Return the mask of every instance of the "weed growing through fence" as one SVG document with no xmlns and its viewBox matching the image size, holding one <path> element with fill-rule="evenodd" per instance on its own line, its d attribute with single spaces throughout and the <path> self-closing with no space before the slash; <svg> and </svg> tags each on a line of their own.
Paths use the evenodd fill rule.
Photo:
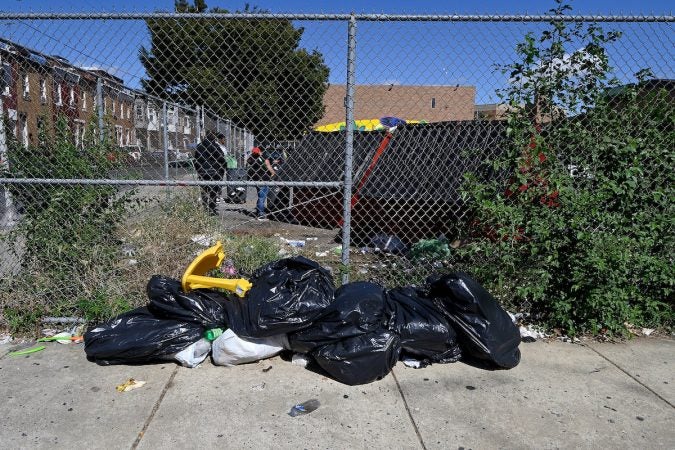
<svg viewBox="0 0 675 450">
<path fill-rule="evenodd" d="M 474 274 L 512 308 L 531 312 L 549 324 L 566 332 L 625 333 L 627 323 L 648 326 L 673 326 L 673 234 L 674 162 L 675 115 L 672 92 L 662 89 L 647 69 L 636 74 L 636 82 L 622 87 L 612 78 L 605 47 L 620 39 L 619 33 L 606 32 L 594 23 L 587 26 L 555 20 L 569 8 L 558 0 L 548 29 L 539 36 L 528 34 L 516 50 L 522 60 L 502 68 L 512 79 L 509 88 L 500 93 L 511 108 L 508 118 L 508 149 L 491 163 L 499 175 L 488 182 L 468 173 L 465 195 L 476 207 L 468 226 L 474 243 L 457 251 L 456 262 L 471 266 Z"/>
</svg>

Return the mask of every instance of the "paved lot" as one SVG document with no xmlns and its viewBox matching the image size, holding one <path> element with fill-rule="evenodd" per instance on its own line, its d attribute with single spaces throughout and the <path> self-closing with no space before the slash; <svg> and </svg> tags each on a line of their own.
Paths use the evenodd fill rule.
<svg viewBox="0 0 675 450">
<path fill-rule="evenodd" d="M 218 446 L 230 448 L 474 448 L 675 448 L 675 391 L 675 340 L 643 337 L 626 343 L 573 345 L 559 342 L 522 344 L 522 363 L 511 371 L 486 371 L 460 363 L 434 366 L 416 370 L 398 364 L 392 374 L 378 382 L 362 386 L 346 386 L 278 358 L 232 368 L 216 367 L 207 362 L 194 370 L 170 364 L 101 367 L 87 361 L 80 345 L 47 344 L 47 350 L 24 357 L 8 357 L 12 344 L 0 345 L 0 444 L 0 448 L 188 448 Z M 321 407 L 310 414 L 293 418 L 286 414 L 293 404 L 312 398 L 320 399 Z M 147 381 L 143 388 L 119 394 L 114 387 L 130 378 Z"/>
</svg>

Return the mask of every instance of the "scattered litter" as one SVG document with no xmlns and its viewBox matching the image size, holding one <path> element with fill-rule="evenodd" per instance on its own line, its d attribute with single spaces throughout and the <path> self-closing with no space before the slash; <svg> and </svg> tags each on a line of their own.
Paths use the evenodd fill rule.
<svg viewBox="0 0 675 450">
<path fill-rule="evenodd" d="M 13 338 L 12 337 L 11 335 L 0 335 L 0 345 L 3 345 L 11 342 Z"/>
<path fill-rule="evenodd" d="M 174 359 L 179 362 L 182 366 L 190 368 L 196 367 L 203 362 L 211 351 L 211 342 L 207 338 L 203 338 L 167 359 Z"/>
<path fill-rule="evenodd" d="M 283 257 L 289 254 L 288 251 L 283 248 L 281 248 L 278 253 L 278 256 Z"/>
<path fill-rule="evenodd" d="M 341 246 L 337 246 L 332 249 L 333 253 L 337 255 L 341 255 L 342 253 L 342 248 Z"/>
<path fill-rule="evenodd" d="M 393 254 L 405 254 L 408 250 L 407 246 L 403 242 L 401 239 L 393 235 L 377 234 L 372 236 L 370 242 L 371 246 L 375 248 L 376 251 L 380 251 Z"/>
<path fill-rule="evenodd" d="M 413 245 L 410 251 L 410 258 L 415 261 L 424 260 L 436 260 L 448 258 L 451 253 L 447 239 L 422 239 Z"/>
<path fill-rule="evenodd" d="M 214 240 L 213 238 L 206 235 L 196 235 L 191 237 L 191 241 L 199 245 L 206 247 L 211 247 L 215 241 Z"/>
<path fill-rule="evenodd" d="M 124 383 L 117 386 L 116 385 L 116 390 L 119 392 L 127 392 L 132 390 L 137 389 L 145 385 L 147 381 L 134 380 L 136 379 L 131 378 Z"/>
<path fill-rule="evenodd" d="M 266 385 L 264 382 L 253 386 L 252 385 L 250 389 L 253 391 L 263 391 Z"/>
<path fill-rule="evenodd" d="M 318 257 L 327 257 L 329 253 L 328 251 L 323 251 L 321 252 L 315 252 L 315 256 Z"/>
<path fill-rule="evenodd" d="M 306 243 L 305 240 L 291 240 L 281 237 L 280 236 L 281 241 L 292 247 L 299 248 L 304 247 Z"/>
<path fill-rule="evenodd" d="M 358 271 L 359 274 L 367 274 L 368 272 L 369 271 L 365 268 L 360 268 Z"/>
<path fill-rule="evenodd" d="M 135 259 L 129 259 L 127 262 L 128 265 L 134 265 L 138 264 L 138 261 Z"/>
<path fill-rule="evenodd" d="M 292 357 L 292 364 L 298 366 L 305 367 L 308 365 L 309 361 L 307 355 L 308 354 L 300 353 L 294 353 Z"/>
<path fill-rule="evenodd" d="M 233 276 L 237 275 L 238 271 L 234 265 L 234 263 L 231 259 L 227 259 L 229 260 L 224 261 L 221 268 L 222 273 L 226 275 Z"/>
<path fill-rule="evenodd" d="M 521 326 L 520 325 L 519 329 L 522 342 L 534 342 L 539 339 L 547 338 L 545 334 L 539 330 L 538 330 L 531 325 Z"/>
<path fill-rule="evenodd" d="M 649 336 L 656 330 L 652 329 L 646 328 L 642 328 L 642 334 L 646 336 Z"/>
<path fill-rule="evenodd" d="M 262 369 L 262 372 L 268 372 L 274 367 L 270 365 L 271 366 L 269 366 L 266 368 Z"/>
<path fill-rule="evenodd" d="M 417 369 L 421 367 L 423 363 L 419 360 L 410 358 L 406 358 L 402 360 L 402 361 L 405 366 Z"/>
<path fill-rule="evenodd" d="M 62 332 L 51 336 L 38 339 L 37 338 L 37 342 L 50 342 L 55 341 L 61 344 L 69 344 L 73 342 L 82 341 L 82 336 L 74 336 L 68 332 Z"/>
<path fill-rule="evenodd" d="M 319 408 L 320 404 L 319 400 L 315 399 L 312 399 L 296 405 L 292 407 L 288 414 L 292 417 L 295 417 L 299 415 L 309 414 Z"/>
<path fill-rule="evenodd" d="M 60 324 L 68 324 L 72 323 L 83 324 L 87 322 L 84 318 L 72 317 L 46 317 L 41 320 L 42 323 L 49 324 L 57 323 Z"/>
<path fill-rule="evenodd" d="M 137 250 L 135 246 L 131 244 L 123 244 L 121 248 L 123 255 L 129 257 L 135 256 Z"/>
<path fill-rule="evenodd" d="M 318 239 L 318 237 L 306 237 L 305 240 L 308 241 L 317 241 Z"/>
<path fill-rule="evenodd" d="M 9 356 L 21 356 L 30 354 L 38 352 L 43 350 L 47 347 L 43 346 L 39 346 L 26 349 L 11 352 L 7 355 Z"/>
</svg>

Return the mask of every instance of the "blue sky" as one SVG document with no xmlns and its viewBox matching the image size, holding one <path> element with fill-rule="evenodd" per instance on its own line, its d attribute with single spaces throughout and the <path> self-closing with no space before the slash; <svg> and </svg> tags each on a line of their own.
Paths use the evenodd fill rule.
<svg viewBox="0 0 675 450">
<path fill-rule="evenodd" d="M 495 90 L 505 86 L 507 77 L 494 67 L 514 61 L 516 45 L 528 30 L 538 34 L 545 28 L 545 24 L 503 23 L 460 23 L 362 22 L 357 25 L 357 83 L 470 85 L 477 87 L 477 103 L 498 102 Z M 138 60 L 138 50 L 141 45 L 148 45 L 148 34 L 143 21 L 0 21 L 0 36 L 51 54 L 61 55 L 77 65 L 104 67 L 124 79 L 129 86 L 138 87 L 144 72 Z M 553 6 L 554 1 L 412 1 L 392 0 L 385 2 L 343 1 L 326 2 L 303 0 L 279 1 L 261 0 L 248 2 L 274 12 L 317 13 L 344 13 L 352 11 L 365 13 L 454 14 L 542 14 Z M 632 74 L 643 67 L 651 67 L 658 77 L 675 78 L 674 56 L 675 36 L 672 23 L 622 24 L 607 23 L 603 28 L 623 31 L 623 38 L 609 49 L 610 59 L 618 77 L 625 81 L 632 81 Z M 145 12 L 173 9 L 173 0 L 62 1 L 50 0 L 3 0 L 0 6 L 2 12 Z M 305 28 L 301 46 L 320 51 L 331 70 L 330 82 L 344 83 L 346 76 L 346 26 L 344 22 L 301 21 L 295 24 Z M 671 15 L 671 1 L 598 0 L 572 2 L 573 14 L 646 14 Z M 245 1 L 206 1 L 209 7 L 218 6 L 232 11 L 243 8 Z M 569 51 L 577 50 L 572 43 Z"/>
</svg>

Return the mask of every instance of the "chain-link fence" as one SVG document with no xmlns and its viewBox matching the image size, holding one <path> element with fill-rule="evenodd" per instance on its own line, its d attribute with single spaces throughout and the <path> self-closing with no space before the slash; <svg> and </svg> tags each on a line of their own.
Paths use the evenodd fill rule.
<svg viewBox="0 0 675 450">
<path fill-rule="evenodd" d="M 594 183 L 614 170 L 646 192 L 672 197 L 674 69 L 673 16 L 588 17 L 576 16 L 436 16 L 263 14 L 250 10 L 244 13 L 0 14 L 1 113 L 6 126 L 0 131 L 2 255 L 0 281 L 14 297 L 31 292 L 54 309 L 71 297 L 135 298 L 152 272 L 178 275 L 204 241 L 227 240 L 236 265 L 253 264 L 259 252 L 270 258 L 299 253 L 333 266 L 343 279 L 373 279 L 390 284 L 415 281 L 439 268 L 462 265 L 451 254 L 473 240 L 505 241 L 501 228 L 514 210 L 491 210 L 490 192 L 505 199 L 528 195 L 552 215 L 562 210 L 558 200 L 568 191 L 597 188 Z M 616 123 L 628 120 L 633 128 L 653 128 L 636 138 L 653 143 L 645 152 L 628 151 Z M 537 233 L 510 224 L 513 234 L 526 241 Z M 596 217 L 578 229 L 587 231 L 610 226 Z M 548 163 L 553 161 L 566 173 L 568 185 Z M 592 149 L 607 143 L 605 154 Z M 670 222 L 658 226 L 672 233 Z M 614 203 L 604 202 L 610 215 Z"/>
</svg>

